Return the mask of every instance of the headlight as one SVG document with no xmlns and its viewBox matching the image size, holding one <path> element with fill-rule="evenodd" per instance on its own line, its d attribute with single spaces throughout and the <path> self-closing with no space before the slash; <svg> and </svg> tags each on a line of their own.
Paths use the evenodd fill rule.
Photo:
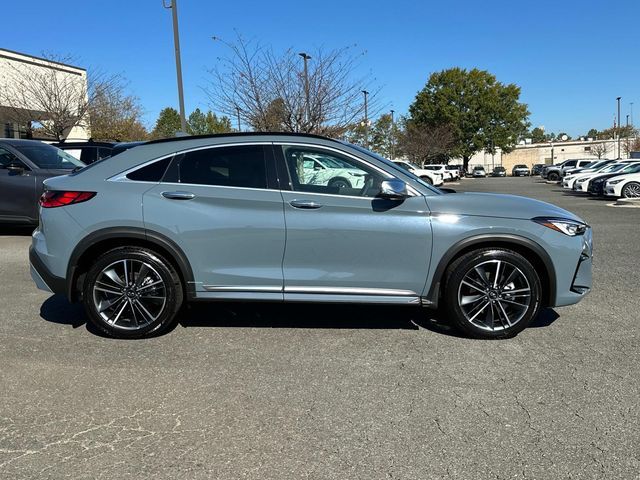
<svg viewBox="0 0 640 480">
<path fill-rule="evenodd" d="M 608 184 L 613 185 L 617 184 L 625 180 L 623 179 L 618 179 L 616 180 L 615 180 L 607 182 Z"/>
<path fill-rule="evenodd" d="M 581 178 L 583 179 L 578 179 L 574 182 L 579 183 L 583 183 L 588 179 L 586 178 Z"/>
<path fill-rule="evenodd" d="M 583 235 L 588 226 L 581 222 L 569 219 L 559 218 L 537 217 L 532 219 L 533 221 L 551 229 L 562 233 L 569 236 Z"/>
</svg>

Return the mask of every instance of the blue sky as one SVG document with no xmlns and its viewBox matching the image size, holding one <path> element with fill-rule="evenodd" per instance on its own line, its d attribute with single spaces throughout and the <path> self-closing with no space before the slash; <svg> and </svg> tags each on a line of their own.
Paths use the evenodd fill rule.
<svg viewBox="0 0 640 480">
<path fill-rule="evenodd" d="M 212 34 L 231 40 L 237 32 L 278 49 L 311 50 L 315 47 L 336 48 L 354 44 L 367 53 L 360 66 L 362 73 L 371 72 L 381 90 L 381 101 L 400 113 L 406 112 L 416 93 L 423 87 L 431 72 L 454 66 L 487 69 L 501 81 L 517 83 L 522 89 L 521 99 L 530 106 L 532 125 L 544 125 L 547 131 L 565 131 L 574 136 L 584 134 L 591 126 L 600 129 L 611 127 L 616 110 L 615 97 L 622 96 L 622 122 L 634 101 L 634 124 L 640 124 L 640 27 L 640 0 L 619 0 L 613 3 L 589 0 L 582 1 L 454 0 L 439 2 L 394 0 L 390 2 L 334 1 L 230 1 L 178 0 L 187 113 L 196 107 L 207 108 L 207 98 L 201 88 L 207 84 L 207 72 L 224 52 L 222 45 L 211 40 Z M 145 109 L 145 119 L 151 127 L 161 107 L 177 105 L 170 9 L 164 10 L 160 0 L 67 0 L 59 2 L 32 0 L 25 2 L 13 1 L 3 5 L 0 47 L 37 55 L 45 51 L 72 55 L 80 65 L 122 74 L 130 81 L 130 91 L 140 98 Z"/>
</svg>

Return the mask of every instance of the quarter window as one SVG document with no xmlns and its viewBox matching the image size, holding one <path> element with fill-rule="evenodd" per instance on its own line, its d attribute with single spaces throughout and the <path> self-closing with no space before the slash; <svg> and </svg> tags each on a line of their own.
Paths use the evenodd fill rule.
<svg viewBox="0 0 640 480">
<path fill-rule="evenodd" d="M 385 179 L 385 176 L 371 167 L 348 157 L 323 150 L 308 147 L 290 146 L 283 146 L 283 154 L 291 177 L 293 190 L 295 191 L 365 197 L 375 197 L 380 191 L 381 182 Z"/>
<path fill-rule="evenodd" d="M 130 180 L 138 181 L 159 182 L 162 178 L 172 158 L 170 157 L 152 163 L 127 174 L 126 177 Z"/>
<path fill-rule="evenodd" d="M 266 165 L 265 151 L 263 146 L 235 146 L 231 147 L 222 147 L 198 150 L 184 153 L 179 164 L 179 183 L 254 188 L 267 188 Z"/>
</svg>

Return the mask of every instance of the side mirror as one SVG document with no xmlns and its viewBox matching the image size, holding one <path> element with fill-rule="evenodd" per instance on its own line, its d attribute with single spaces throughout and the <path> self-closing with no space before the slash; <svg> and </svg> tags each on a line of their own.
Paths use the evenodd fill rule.
<svg viewBox="0 0 640 480">
<path fill-rule="evenodd" d="M 23 173 L 25 169 L 23 165 L 19 163 L 15 162 L 13 162 L 8 164 L 5 168 L 9 171 L 9 173 L 14 175 L 18 175 Z"/>
<path fill-rule="evenodd" d="M 397 179 L 393 179 L 389 180 L 386 180 L 381 183 L 381 187 L 380 192 L 378 196 L 382 198 L 393 200 L 400 200 L 408 197 L 407 188 L 406 183 L 401 180 Z"/>
</svg>

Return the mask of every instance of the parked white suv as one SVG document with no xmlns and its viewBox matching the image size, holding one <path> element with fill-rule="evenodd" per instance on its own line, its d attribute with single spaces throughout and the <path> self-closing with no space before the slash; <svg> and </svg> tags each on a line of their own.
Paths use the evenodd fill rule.
<svg viewBox="0 0 640 480">
<path fill-rule="evenodd" d="M 422 169 L 410 162 L 401 160 L 394 160 L 394 163 L 397 165 L 419 177 L 431 184 L 435 186 L 439 186 L 443 184 L 444 178 L 442 174 L 426 169 Z"/>
<path fill-rule="evenodd" d="M 455 179 L 453 171 L 447 169 L 447 165 L 441 164 L 433 164 L 425 165 L 424 169 L 435 172 L 441 175 L 444 181 L 452 181 Z"/>
</svg>

